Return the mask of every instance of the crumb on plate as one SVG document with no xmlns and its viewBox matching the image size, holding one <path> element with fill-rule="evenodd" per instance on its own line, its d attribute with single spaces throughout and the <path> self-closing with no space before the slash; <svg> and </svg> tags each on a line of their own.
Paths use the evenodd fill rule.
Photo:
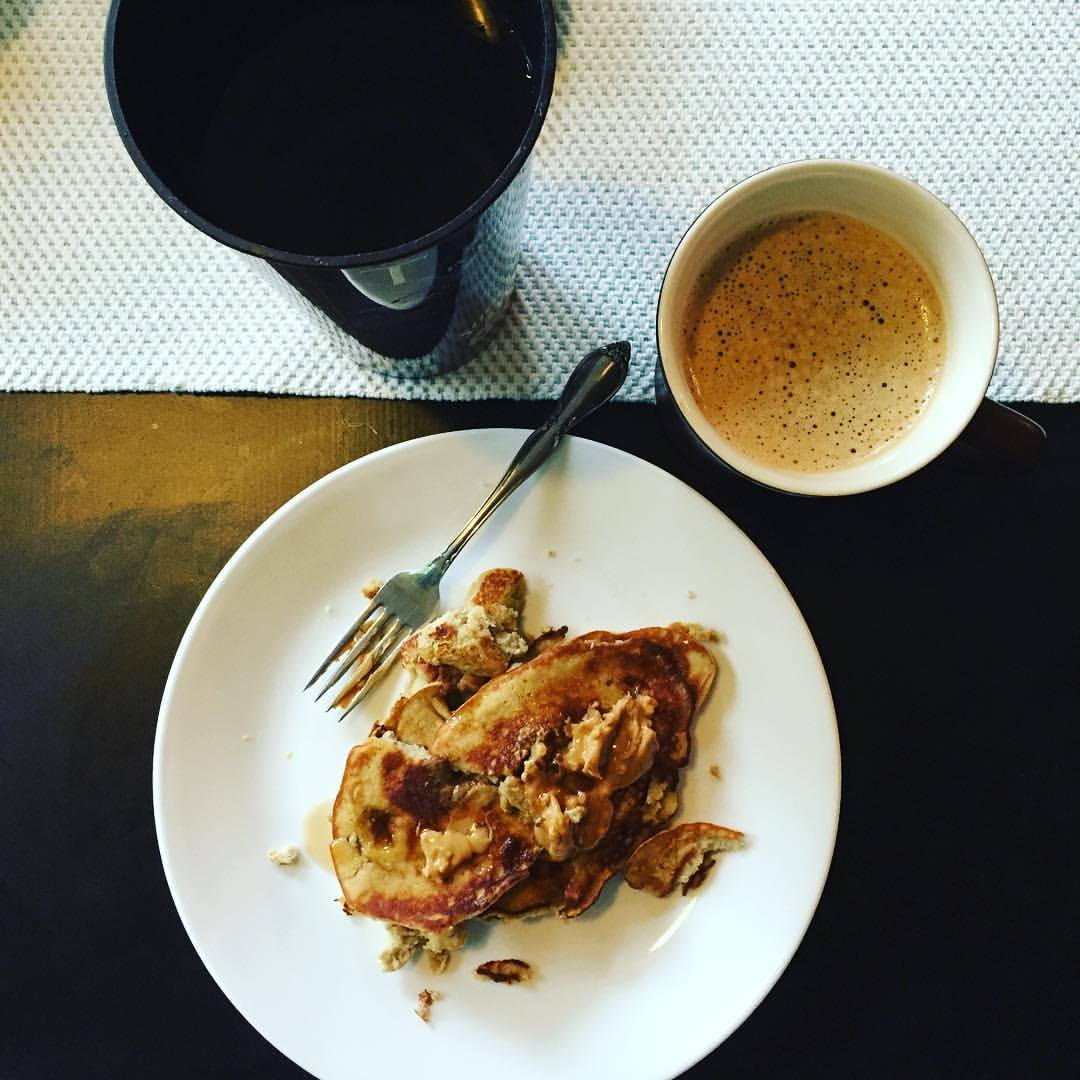
<svg viewBox="0 0 1080 1080">
<path fill-rule="evenodd" d="M 300 855 L 299 849 L 293 845 L 287 845 L 280 848 L 271 848 L 267 853 L 267 858 L 274 863 L 282 866 L 295 864 L 298 860 Z"/>
<path fill-rule="evenodd" d="M 394 971 L 403 967 L 421 950 L 428 952 L 432 957 L 433 970 L 445 970 L 451 952 L 463 948 L 467 940 L 467 928 L 461 924 L 441 933 L 426 932 L 395 924 L 386 924 L 388 935 L 387 946 L 380 955 L 380 963 L 384 971 Z M 446 960 L 436 959 L 443 954 Z"/>
<path fill-rule="evenodd" d="M 449 949 L 435 952 L 428 952 L 429 967 L 432 973 L 437 974 L 443 974 L 449 966 L 452 957 L 452 953 Z"/>
<path fill-rule="evenodd" d="M 482 963 L 475 970 L 475 974 L 480 977 L 497 983 L 514 984 L 530 980 L 534 973 L 530 964 L 520 959 L 510 958 L 501 960 L 493 960 Z"/>
<path fill-rule="evenodd" d="M 414 1011 L 419 1018 L 425 1023 L 429 1022 L 431 1010 L 434 1002 L 438 1000 L 440 996 L 438 992 L 427 989 L 422 989 L 418 995 L 418 1003 Z"/>
<path fill-rule="evenodd" d="M 718 780 L 722 780 L 722 772 L 720 766 L 716 764 L 712 764 L 709 768 L 709 772 L 712 777 Z"/>
<path fill-rule="evenodd" d="M 373 599 L 383 585 L 382 580 L 371 576 L 367 581 L 362 588 L 362 594 L 369 599 Z"/>
<path fill-rule="evenodd" d="M 249 733 L 244 733 L 241 737 L 242 741 L 249 742 L 254 740 L 254 736 Z"/>
</svg>

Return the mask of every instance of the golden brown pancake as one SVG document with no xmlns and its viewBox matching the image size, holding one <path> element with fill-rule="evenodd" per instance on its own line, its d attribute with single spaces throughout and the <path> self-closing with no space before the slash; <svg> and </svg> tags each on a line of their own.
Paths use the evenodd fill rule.
<svg viewBox="0 0 1080 1080">
<path fill-rule="evenodd" d="M 460 609 L 448 611 L 410 635 L 403 643 L 400 656 L 403 667 L 416 671 L 429 681 L 442 684 L 461 701 L 491 677 L 505 672 L 512 661 L 523 658 L 529 645 L 519 631 L 526 590 L 524 575 L 516 569 L 496 568 L 482 573 L 471 586 L 466 604 Z"/>
<path fill-rule="evenodd" d="M 440 729 L 432 744 L 431 751 L 465 772 L 504 777 L 518 772 L 536 743 L 562 731 L 568 719 L 581 717 L 594 702 L 606 711 L 626 694 L 651 697 L 657 704 L 653 722 L 659 738 L 658 760 L 672 767 L 683 767 L 689 756 L 689 720 L 707 693 L 716 672 L 715 662 L 708 650 L 676 628 L 646 628 L 619 635 L 603 632 L 588 634 L 549 649 L 535 659 L 489 681 L 467 700 Z"/>
<path fill-rule="evenodd" d="M 684 626 L 617 633 L 597 632 L 547 648 L 537 657 L 489 680 L 445 720 L 437 686 L 400 701 L 376 736 L 352 749 L 334 811 L 332 855 L 348 909 L 428 933 L 439 933 L 481 912 L 507 916 L 553 911 L 570 918 L 586 910 L 635 849 L 675 814 L 679 771 L 689 759 L 691 723 L 715 677 L 715 660 Z M 431 751 L 399 741 L 411 738 Z"/>
<path fill-rule="evenodd" d="M 482 912 L 525 875 L 535 856 L 530 824 L 500 809 L 496 790 L 489 784 L 456 777 L 449 767 L 420 748 L 410 747 L 386 735 L 369 739 L 351 750 L 333 811 L 331 855 L 342 888 L 346 910 L 427 932 L 440 932 Z M 476 828 L 487 834 L 488 843 L 442 874 L 432 871 L 422 841 L 425 834 L 438 840 L 448 835 L 461 847 Z"/>
<path fill-rule="evenodd" d="M 717 854 L 742 848 L 745 842 L 744 833 L 707 822 L 695 822 L 677 825 L 652 837 L 634 851 L 625 868 L 625 880 L 630 887 L 650 892 L 659 897 L 667 896 L 679 885 L 684 895 L 701 884 L 714 864 Z"/>
<path fill-rule="evenodd" d="M 429 684 L 410 694 L 401 696 L 396 702 L 387 718 L 373 729 L 372 734 L 378 736 L 387 731 L 392 732 L 398 741 L 428 749 L 441 726 L 450 715 L 450 710 L 444 700 L 443 687 L 438 684 Z"/>
<path fill-rule="evenodd" d="M 505 750 L 539 738 L 551 739 L 591 695 L 603 706 L 612 704 L 611 698 L 624 692 L 647 693 L 658 702 L 651 719 L 659 740 L 656 755 L 649 773 L 612 796 L 613 813 L 608 831 L 596 846 L 560 862 L 539 858 L 525 879 L 496 902 L 490 914 L 508 916 L 554 912 L 569 918 L 581 914 L 597 899 L 605 883 L 619 871 L 635 848 L 664 825 L 677 811 L 678 772 L 689 759 L 691 721 L 711 687 L 716 671 L 715 659 L 683 626 L 648 628 L 621 634 L 597 631 L 548 650 L 527 666 L 535 670 L 526 678 L 519 667 L 481 690 L 438 732 L 433 747 L 445 755 L 449 747 L 462 748 L 470 765 L 510 766 L 513 759 Z M 490 708 L 499 711 L 492 723 L 497 735 L 490 743 L 477 736 Z M 522 704 L 516 717 L 505 704 L 516 697 Z M 525 685 L 508 685 L 511 679 L 522 679 Z M 538 698 L 537 684 L 545 690 Z"/>
</svg>

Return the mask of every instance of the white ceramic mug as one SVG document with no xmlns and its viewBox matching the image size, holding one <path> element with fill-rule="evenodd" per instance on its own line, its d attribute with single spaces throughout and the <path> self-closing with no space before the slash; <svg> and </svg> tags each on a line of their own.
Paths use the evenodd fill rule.
<svg viewBox="0 0 1080 1080">
<path fill-rule="evenodd" d="M 785 164 L 750 177 L 719 196 L 695 219 L 671 258 L 660 293 L 657 317 L 658 366 L 657 377 L 658 400 L 706 451 L 728 467 L 764 485 L 787 492 L 821 496 L 851 494 L 876 489 L 905 477 L 934 459 L 967 429 L 1008 459 L 1033 459 L 1043 438 L 1042 429 L 1022 415 L 984 398 L 995 364 L 998 341 L 998 307 L 991 274 L 972 235 L 946 205 L 912 181 L 877 166 L 850 161 L 820 160 Z M 696 280 L 725 246 L 767 220 L 813 211 L 838 213 L 854 217 L 895 237 L 925 267 L 941 299 L 947 335 L 945 361 L 936 390 L 918 421 L 890 446 L 850 466 L 817 472 L 800 472 L 762 463 L 740 452 L 708 421 L 689 389 L 682 352 L 681 321 Z"/>
</svg>

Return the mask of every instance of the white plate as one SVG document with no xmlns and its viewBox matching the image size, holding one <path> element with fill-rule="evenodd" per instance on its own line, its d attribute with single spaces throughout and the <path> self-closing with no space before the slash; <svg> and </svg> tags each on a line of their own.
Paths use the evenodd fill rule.
<svg viewBox="0 0 1080 1080">
<path fill-rule="evenodd" d="M 715 1047 L 747 1016 L 780 976 L 802 938 L 821 893 L 834 846 L 839 804 L 839 748 L 830 692 L 812 637 L 782 582 L 754 545 L 718 509 L 670 475 L 621 451 L 575 438 L 487 524 L 443 582 L 443 602 L 456 604 L 477 571 L 497 564 L 522 568 L 529 582 L 526 627 L 568 623 L 572 633 L 692 620 L 722 632 L 720 679 L 696 725 L 694 759 L 684 778 L 681 820 L 709 820 L 746 831 L 748 848 L 721 860 L 704 886 L 688 898 L 656 899 L 613 881 L 595 908 L 576 921 L 542 920 L 481 928 L 449 973 L 436 977 L 423 962 L 389 975 L 376 965 L 384 931 L 366 919 L 341 915 L 336 881 L 307 851 L 293 868 L 271 865 L 267 848 L 303 843 L 305 818 L 317 821 L 337 787 L 347 751 L 393 698 L 393 684 L 379 689 L 360 718 L 340 725 L 299 688 L 362 603 L 361 583 L 422 564 L 444 545 L 492 487 L 526 434 L 512 429 L 436 435 L 386 449 L 345 466 L 293 498 L 243 544 L 207 592 L 183 638 L 164 693 L 155 746 L 154 802 L 163 865 L 178 911 L 200 956 L 229 999 L 266 1038 L 302 1067 L 325 1079 L 429 1074 L 451 1079 L 510 1069 L 517 1080 L 546 1079 L 571 1067 L 628 1080 L 676 1076 Z M 479 961 L 507 956 L 524 957 L 540 972 L 534 983 L 511 988 L 483 982 L 471 975 Z M 442 992 L 427 1026 L 413 1014 L 417 992 L 427 986 Z"/>
</svg>

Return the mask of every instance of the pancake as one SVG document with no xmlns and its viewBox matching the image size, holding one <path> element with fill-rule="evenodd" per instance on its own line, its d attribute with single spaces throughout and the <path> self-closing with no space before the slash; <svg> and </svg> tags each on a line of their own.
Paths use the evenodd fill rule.
<svg viewBox="0 0 1080 1080">
<path fill-rule="evenodd" d="M 561 861 L 540 857 L 524 880 L 500 899 L 488 914 L 504 917 L 556 913 L 569 919 L 581 914 L 596 901 L 605 883 L 620 870 L 636 847 L 660 829 L 677 812 L 679 771 L 688 762 L 692 719 L 711 688 L 717 668 L 712 655 L 679 624 L 669 628 L 648 628 L 623 634 L 597 631 L 546 651 L 539 659 L 487 684 L 440 729 L 432 745 L 435 752 L 450 758 L 458 768 L 517 771 L 514 764 L 522 746 L 544 740 L 561 745 L 567 717 L 581 714 L 583 701 L 598 701 L 601 707 L 612 707 L 618 694 L 648 695 L 657 702 L 650 719 L 657 736 L 656 752 L 650 770 L 631 784 L 610 794 L 612 813 L 601 839 Z M 560 788 L 573 787 L 574 776 L 561 778 Z"/>
<path fill-rule="evenodd" d="M 332 814 L 331 856 L 343 893 L 345 910 L 429 933 L 439 933 L 483 911 L 526 874 L 536 855 L 529 823 L 500 809 L 497 793 L 491 784 L 456 777 L 448 766 L 421 749 L 385 736 L 369 739 L 352 749 Z"/>
<path fill-rule="evenodd" d="M 647 628 L 619 635 L 597 631 L 545 650 L 539 657 L 487 682 L 441 727 L 431 745 L 432 752 L 465 772 L 504 778 L 520 771 L 534 745 L 562 731 L 568 719 L 581 717 L 594 702 L 603 710 L 611 709 L 623 695 L 648 696 L 657 703 L 652 722 L 658 736 L 657 759 L 673 769 L 685 766 L 689 755 L 689 727 L 693 713 L 706 696 L 716 673 L 716 663 L 708 650 L 677 627 Z"/>
<path fill-rule="evenodd" d="M 529 644 L 520 632 L 521 613 L 525 601 L 526 587 L 524 575 L 516 569 L 496 568 L 483 572 L 471 586 L 465 606 L 444 613 L 406 638 L 400 652 L 402 665 L 430 682 L 442 685 L 447 693 L 461 701 L 490 678 L 506 671 L 510 664 L 526 655 Z"/>
<path fill-rule="evenodd" d="M 647 891 L 659 897 L 666 897 L 678 886 L 684 895 L 701 885 L 719 854 L 740 849 L 744 846 L 745 838 L 742 832 L 707 822 L 682 823 L 653 836 L 634 851 L 626 866 L 624 878 L 631 888 Z"/>
<path fill-rule="evenodd" d="M 640 844 L 661 829 L 676 811 L 679 773 L 689 759 L 692 722 L 716 675 L 716 661 L 683 625 L 617 634 L 599 631 L 559 644 L 554 638 L 537 656 L 489 679 L 451 714 L 445 704 L 443 681 L 400 701 L 372 737 L 351 750 L 332 817 L 332 856 L 348 912 L 362 913 L 423 934 L 440 935 L 479 913 L 508 917 L 549 911 L 571 918 L 585 911 Z M 510 577 L 498 583 L 505 598 Z"/>
<path fill-rule="evenodd" d="M 442 687 L 437 683 L 424 686 L 411 694 L 400 697 L 385 720 L 373 728 L 372 735 L 378 736 L 391 731 L 398 741 L 429 749 L 441 725 L 450 717 L 450 710 L 445 701 Z"/>
</svg>

